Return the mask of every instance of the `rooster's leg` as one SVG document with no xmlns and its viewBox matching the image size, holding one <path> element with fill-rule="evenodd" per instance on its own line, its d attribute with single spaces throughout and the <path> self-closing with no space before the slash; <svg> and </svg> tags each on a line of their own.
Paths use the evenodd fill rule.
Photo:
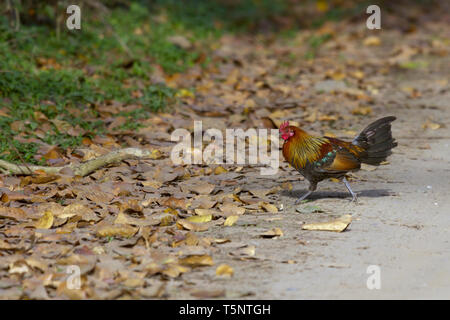
<svg viewBox="0 0 450 320">
<path fill-rule="evenodd" d="M 309 191 L 305 193 L 305 194 L 295 201 L 295 204 L 299 204 L 299 203 L 307 198 L 313 191 L 310 191 L 309 189 Z"/>
<path fill-rule="evenodd" d="M 352 196 L 352 202 L 356 202 L 357 200 L 357 194 L 353 192 L 348 182 L 344 176 L 343 181 L 346 187 Z"/>
<path fill-rule="evenodd" d="M 299 204 L 300 202 L 304 200 L 311 194 L 312 194 L 312 192 L 316 190 L 317 184 L 318 183 L 310 183 L 309 190 L 305 194 L 295 201 L 295 204 Z"/>
</svg>

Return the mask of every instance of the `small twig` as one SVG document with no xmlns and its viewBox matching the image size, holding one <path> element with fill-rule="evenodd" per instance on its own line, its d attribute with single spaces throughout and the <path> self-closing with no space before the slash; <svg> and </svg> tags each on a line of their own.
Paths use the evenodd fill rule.
<svg viewBox="0 0 450 320">
<path fill-rule="evenodd" d="M 20 14 L 19 10 L 16 5 L 14 5 L 15 21 L 15 31 L 19 31 L 20 27 Z"/>
</svg>

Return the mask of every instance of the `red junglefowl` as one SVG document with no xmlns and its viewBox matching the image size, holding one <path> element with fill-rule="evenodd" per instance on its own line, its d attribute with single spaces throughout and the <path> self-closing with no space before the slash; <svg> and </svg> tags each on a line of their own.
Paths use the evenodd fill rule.
<svg viewBox="0 0 450 320">
<path fill-rule="evenodd" d="M 315 137 L 310 135 L 298 127 L 290 126 L 288 121 L 281 124 L 279 131 L 284 142 L 283 149 L 283 157 L 310 182 L 309 191 L 296 201 L 297 203 L 307 198 L 317 187 L 317 183 L 328 178 L 341 178 L 352 196 L 352 201 L 357 201 L 357 195 L 352 191 L 348 182 L 345 177 L 346 172 L 359 170 L 362 163 L 373 165 L 378 165 L 383 161 L 392 153 L 391 149 L 397 146 L 397 142 L 392 138 L 391 127 L 391 122 L 395 120 L 395 117 L 389 116 L 380 119 L 370 124 L 357 136 L 350 142 L 343 141 L 332 137 Z"/>
</svg>

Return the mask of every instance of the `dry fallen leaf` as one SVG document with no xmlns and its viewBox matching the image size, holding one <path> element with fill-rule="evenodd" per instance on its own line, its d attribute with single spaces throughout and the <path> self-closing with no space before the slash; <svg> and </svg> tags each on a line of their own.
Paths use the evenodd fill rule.
<svg viewBox="0 0 450 320">
<path fill-rule="evenodd" d="M 157 180 L 150 179 L 152 180 L 141 181 L 142 185 L 146 187 L 151 187 L 157 189 L 159 189 L 163 184 L 163 183 Z"/>
<path fill-rule="evenodd" d="M 346 214 L 338 218 L 338 219 L 326 222 L 314 223 L 306 224 L 302 225 L 302 229 L 305 230 L 313 230 L 328 231 L 341 232 L 347 229 L 352 220 L 352 216 L 350 214 Z"/>
<path fill-rule="evenodd" d="M 219 209 L 222 211 L 225 216 L 236 215 L 241 215 L 245 213 L 245 208 L 241 207 L 238 206 L 232 203 L 227 203 L 223 205 L 221 205 Z"/>
<path fill-rule="evenodd" d="M 173 264 L 169 264 L 166 269 L 161 272 L 162 274 L 172 278 L 176 278 L 177 277 L 181 274 L 189 271 L 190 269 L 186 267 L 178 265 Z"/>
<path fill-rule="evenodd" d="M 368 171 L 373 171 L 377 169 L 377 166 L 368 165 L 363 163 L 361 165 L 361 170 Z"/>
<path fill-rule="evenodd" d="M 194 231 L 204 231 L 208 230 L 209 226 L 208 224 L 204 223 L 200 223 L 191 222 L 187 220 L 183 219 L 178 219 L 180 220 L 177 220 L 176 224 L 179 229 L 184 229 Z"/>
<path fill-rule="evenodd" d="M 216 186 L 207 182 L 198 182 L 194 183 L 188 182 L 184 182 L 180 184 L 181 189 L 185 192 L 193 192 L 200 195 L 207 195 L 211 193 L 214 189 L 215 187 Z"/>
<path fill-rule="evenodd" d="M 8 207 L 0 206 L 0 218 L 3 218 L 15 220 L 25 220 L 27 216 L 24 210 L 17 208 Z"/>
<path fill-rule="evenodd" d="M 278 208 L 274 205 L 266 202 L 262 202 L 264 203 L 261 203 L 261 207 L 266 211 L 270 213 L 278 213 Z"/>
<path fill-rule="evenodd" d="M 221 289 L 219 290 L 202 290 L 196 291 L 191 293 L 191 295 L 197 298 L 203 298 L 208 299 L 213 298 L 217 298 L 225 296 L 225 290 Z"/>
<path fill-rule="evenodd" d="M 281 229 L 279 228 L 274 228 L 272 229 L 267 231 L 261 234 L 260 233 L 260 237 L 267 238 L 277 238 L 283 236 L 283 233 Z"/>
<path fill-rule="evenodd" d="M 216 269 L 216 275 L 219 276 L 232 276 L 234 273 L 234 271 L 232 267 L 226 264 L 220 264 Z"/>
<path fill-rule="evenodd" d="M 52 226 L 54 221 L 54 217 L 51 211 L 46 211 L 43 216 L 39 219 L 35 226 L 38 229 L 50 229 Z"/>
<path fill-rule="evenodd" d="M 370 107 L 357 107 L 352 110 L 352 114 L 355 115 L 370 115 L 372 112 L 372 108 Z"/>
<path fill-rule="evenodd" d="M 227 217 L 227 218 L 224 223 L 224 226 L 232 226 L 239 218 L 239 216 L 235 215 L 234 215 Z"/>
<path fill-rule="evenodd" d="M 205 209 L 197 208 L 199 209 L 195 209 L 194 211 L 197 215 L 202 216 L 212 215 L 215 211 L 210 209 Z"/>
<path fill-rule="evenodd" d="M 212 215 L 210 214 L 208 215 L 204 215 L 192 216 L 185 219 L 189 221 L 191 222 L 198 223 L 203 223 L 208 222 L 212 220 Z"/>
<path fill-rule="evenodd" d="M 441 124 L 434 122 L 430 120 L 427 120 L 422 126 L 423 129 L 428 129 L 435 130 L 441 128 L 442 126 Z"/>
<path fill-rule="evenodd" d="M 104 225 L 97 229 L 97 235 L 101 237 L 112 237 L 116 236 L 127 237 L 132 237 L 138 230 L 138 228 L 130 226 L 131 225 Z"/>
<path fill-rule="evenodd" d="M 246 246 L 239 248 L 237 255 L 252 257 L 255 256 L 256 249 L 254 245 L 249 245 L 251 246 Z"/>
<path fill-rule="evenodd" d="M 214 169 L 214 174 L 216 175 L 220 175 L 220 174 L 228 172 L 226 169 L 221 166 L 219 166 Z"/>
<path fill-rule="evenodd" d="M 214 264 L 212 257 L 208 255 L 190 255 L 190 256 L 183 258 L 179 260 L 180 264 L 192 267 L 209 266 L 215 265 Z"/>
</svg>

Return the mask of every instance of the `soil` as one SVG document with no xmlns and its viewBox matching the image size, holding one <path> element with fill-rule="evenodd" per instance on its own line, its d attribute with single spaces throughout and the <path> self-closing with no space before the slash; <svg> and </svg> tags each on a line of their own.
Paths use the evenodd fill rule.
<svg viewBox="0 0 450 320">
<path fill-rule="evenodd" d="M 441 79 L 449 79 L 449 59 L 433 60 L 428 72 L 411 70 L 398 72 L 386 78 L 388 89 L 381 93 L 382 102 L 378 115 L 394 115 L 398 118 L 393 124 L 393 134 L 399 144 L 389 159 L 389 164 L 380 166 L 375 171 L 359 171 L 351 185 L 359 197 L 357 204 L 350 202 L 351 198 L 343 184 L 330 181 L 321 182 L 318 189 L 306 204 L 294 205 L 295 199 L 307 190 L 307 181 L 295 183 L 293 191 L 283 191 L 277 196 L 285 209 L 278 214 L 265 213 L 242 216 L 236 228 L 222 228 L 219 235 L 213 230 L 214 235 L 230 238 L 231 242 L 222 246 L 214 255 L 216 263 L 229 263 L 235 270 L 233 278 L 217 280 L 213 270 L 185 274 L 183 287 L 208 290 L 225 289 L 227 298 L 278 299 L 448 299 L 450 295 L 450 245 L 448 236 L 450 229 L 450 127 L 444 125 L 450 123 L 450 89 L 436 85 Z M 344 214 L 352 214 L 353 221 L 348 229 L 341 233 L 301 230 L 302 223 L 330 220 Z M 230 259 L 230 252 L 243 245 L 255 245 L 255 260 Z M 367 270 L 370 265 L 379 266 L 381 284 L 380 289 L 368 289 L 367 282 L 370 275 Z M 417 99 L 407 99 L 399 93 L 404 86 L 419 88 L 427 93 Z M 276 227 L 282 229 L 284 235 L 277 239 L 265 239 L 258 237 L 261 232 Z M 188 294 L 189 290 L 178 290 L 179 286 L 167 287 L 171 298 L 194 298 Z M 261 177 L 252 186 L 276 187 L 278 183 L 276 176 L 267 178 Z M 436 130 L 424 130 L 422 125 L 427 118 L 435 119 L 444 126 Z M 295 209 L 314 205 L 324 212 L 300 213 Z M 299 175 L 292 170 L 293 177 Z"/>
</svg>

